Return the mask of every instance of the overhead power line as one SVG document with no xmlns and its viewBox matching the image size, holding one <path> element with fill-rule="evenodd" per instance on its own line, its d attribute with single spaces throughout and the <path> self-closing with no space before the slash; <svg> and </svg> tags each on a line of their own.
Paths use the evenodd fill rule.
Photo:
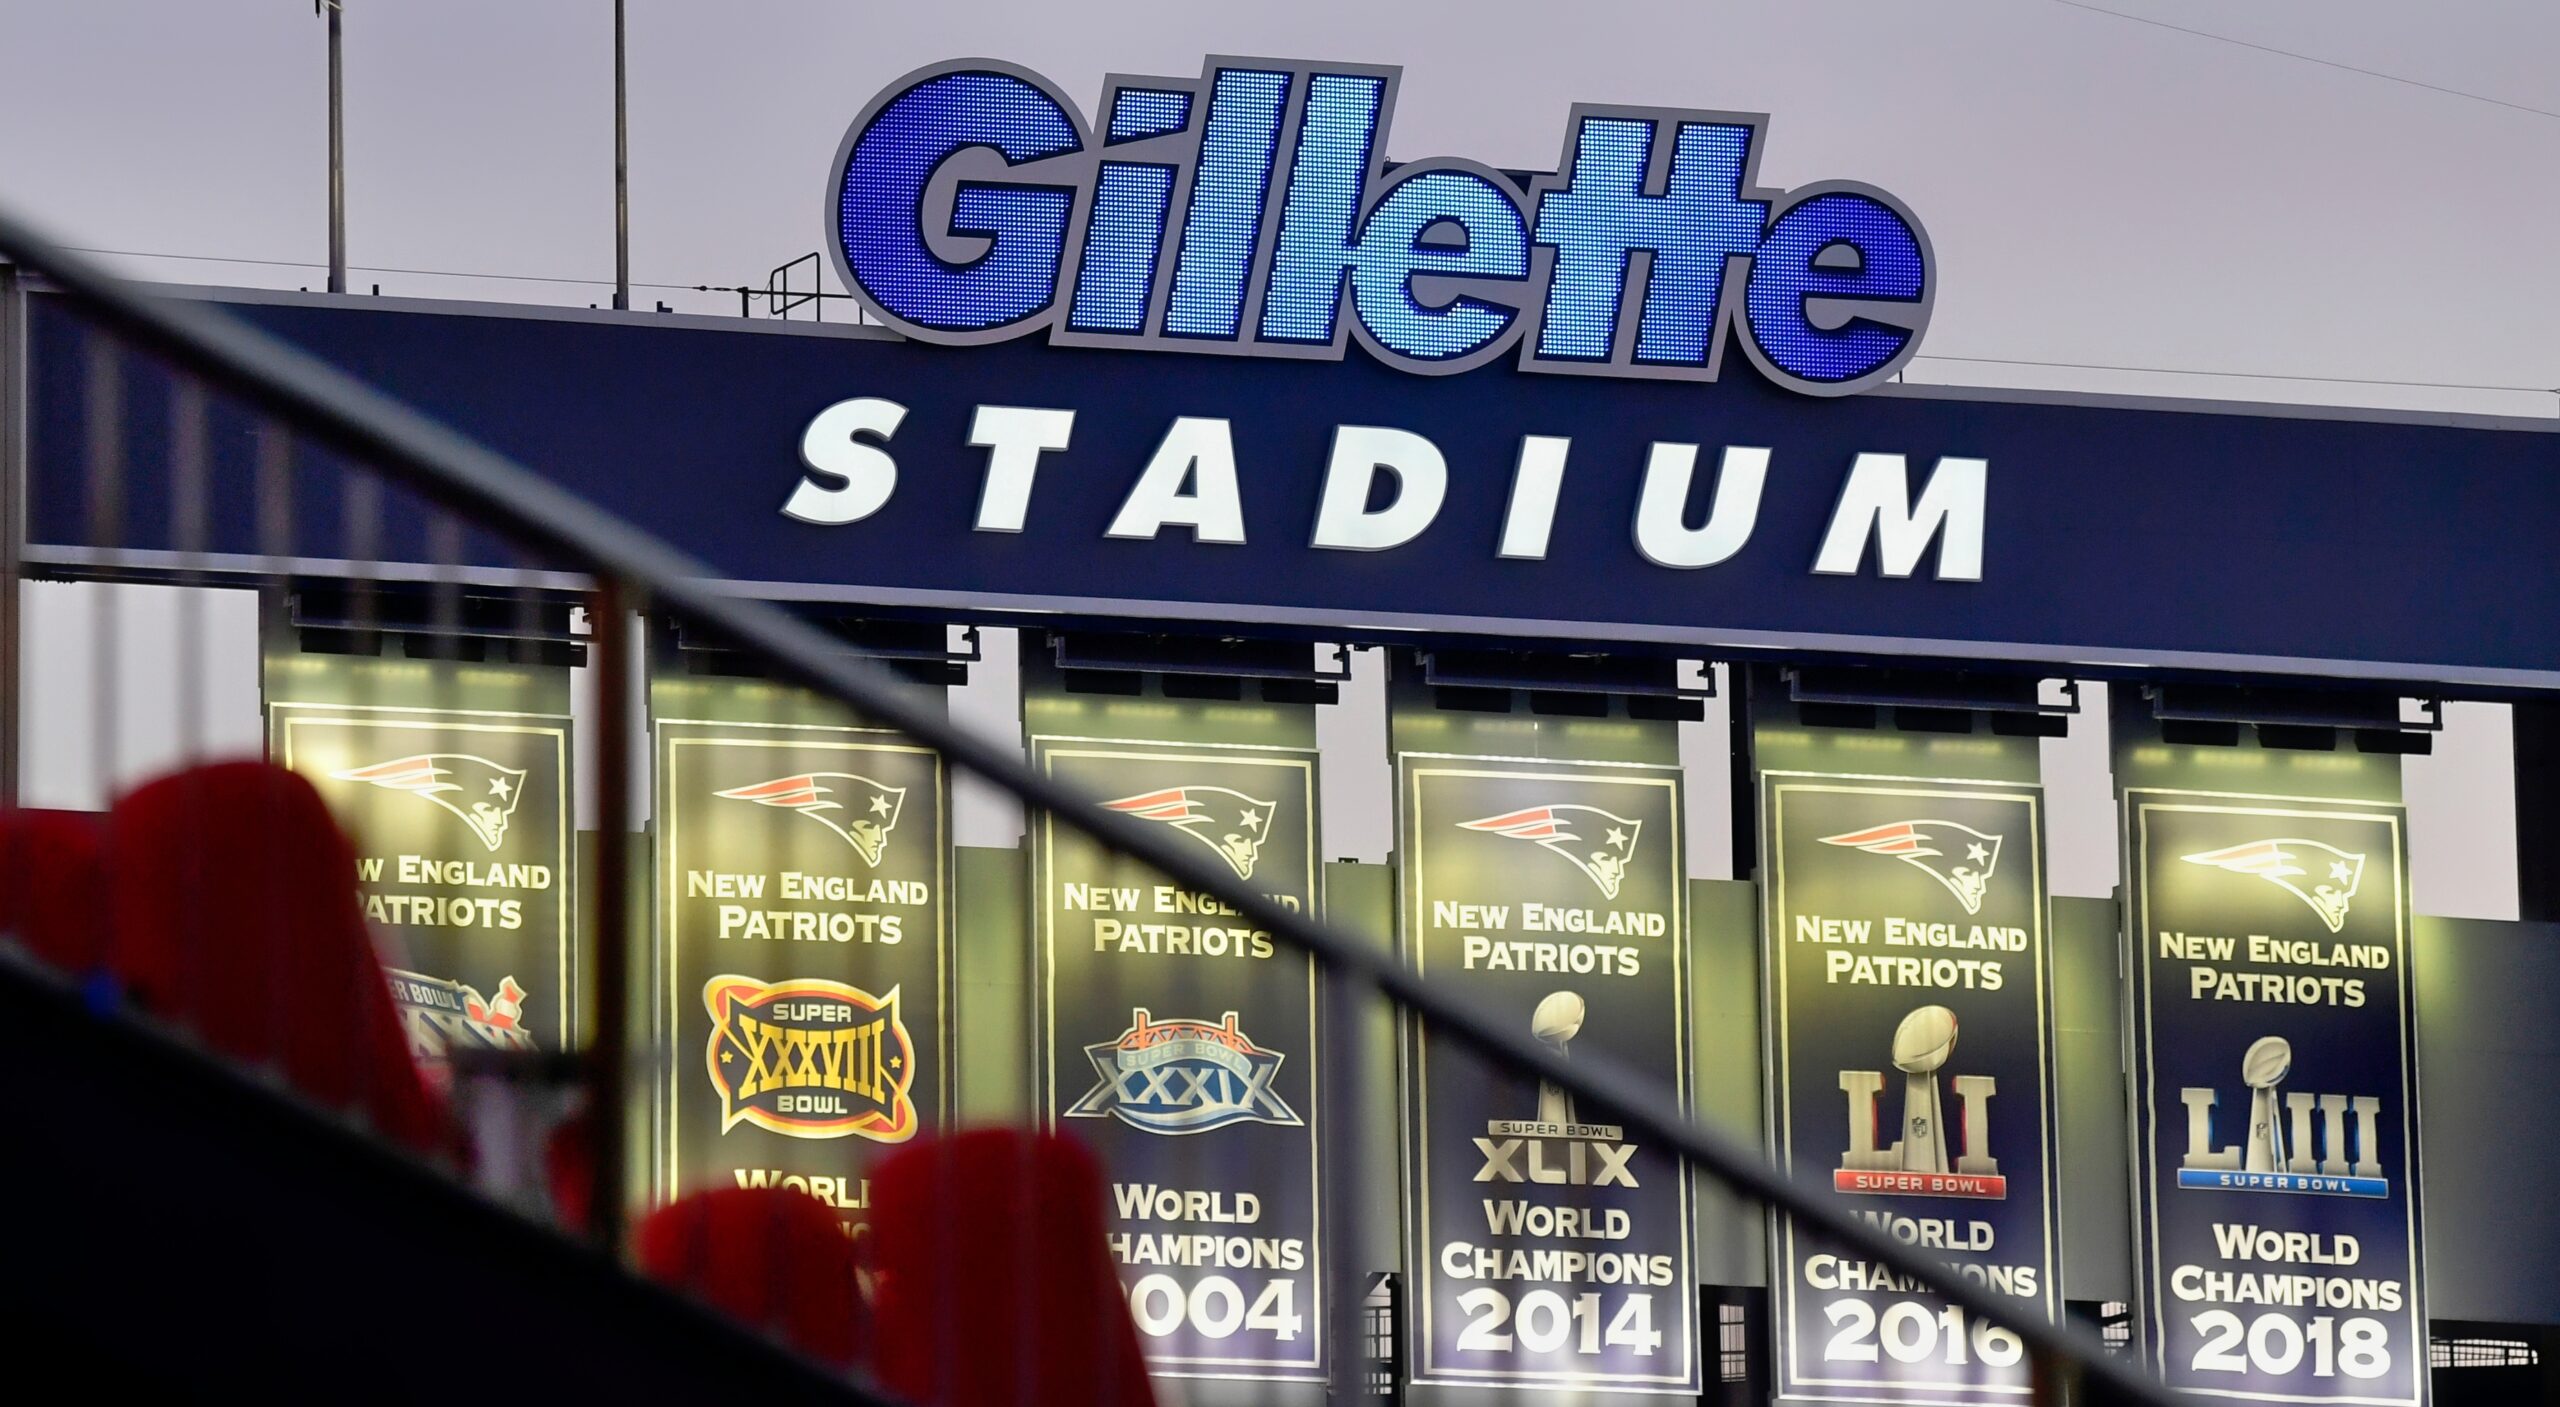
<svg viewBox="0 0 2560 1407">
<path fill-rule="evenodd" d="M 2560 112 L 2496 97 L 2376 70 L 2113 9 L 2079 0 L 2048 0 L 2051 3 L 2128 22 L 2137 23 L 2332 69 L 2560 121 Z"/>
</svg>

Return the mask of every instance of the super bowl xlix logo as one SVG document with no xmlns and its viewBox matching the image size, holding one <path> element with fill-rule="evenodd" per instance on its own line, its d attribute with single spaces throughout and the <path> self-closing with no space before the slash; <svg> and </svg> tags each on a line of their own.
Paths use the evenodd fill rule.
<svg viewBox="0 0 2560 1407">
<path fill-rule="evenodd" d="M 1940 1073 L 1956 1047 L 1958 1021 L 1948 1007 L 1932 1005 L 1910 1011 L 1897 1028 L 1892 1045 L 1892 1064 L 1904 1074 L 1901 1139 L 1879 1148 L 1880 1098 L 1886 1080 L 1881 1071 L 1842 1070 L 1838 1084 L 1847 1097 L 1848 1147 L 1834 1176 L 1834 1189 L 1843 1193 L 1930 1196 L 1990 1200 L 2006 1199 L 2006 1180 L 1990 1150 L 1990 1103 L 1996 1092 L 1996 1077 L 1958 1074 L 1948 1082 L 1961 1108 L 1962 1151 L 1951 1161 L 1946 1111 L 1940 1088 Z"/>
<path fill-rule="evenodd" d="M 1084 1047 L 1098 1082 L 1064 1112 L 1068 1118 L 1112 1118 L 1148 1133 L 1174 1135 L 1199 1133 L 1247 1122 L 1296 1127 L 1303 1122 L 1273 1087 L 1284 1055 L 1260 1048 L 1239 1029 L 1237 1012 L 1226 1012 L 1219 1024 L 1190 1019 L 1154 1020 L 1146 1009 L 1133 1009 L 1130 1027 L 1114 1040 Z"/>
<path fill-rule="evenodd" d="M 334 780 L 362 783 L 414 796 L 458 818 L 491 853 L 500 848 L 522 795 L 526 769 L 509 768 L 483 757 L 461 754 L 416 754 L 332 773 Z"/>
<path fill-rule="evenodd" d="M 707 982 L 702 995 L 713 1025 L 706 1057 L 710 1080 L 721 1098 L 723 1134 L 742 1123 L 790 1137 L 816 1139 L 852 1136 L 884 1143 L 904 1142 L 917 1132 L 917 1115 L 909 1093 L 915 1073 L 913 1044 L 899 1017 L 899 989 L 878 996 L 839 982 L 808 978 L 769 984 L 753 978 L 724 974 Z"/>
<path fill-rule="evenodd" d="M 1643 823 L 1584 805 L 1548 804 L 1458 823 L 1459 828 L 1534 844 L 1568 861 L 1594 883 L 1607 899 L 1616 900 L 1630 866 Z"/>
<path fill-rule="evenodd" d="M 2390 1194 L 2380 1157 L 2382 1102 L 2378 1096 L 2287 1091 L 2279 1100 L 2278 1087 L 2291 1071 L 2293 1049 L 2285 1038 L 2268 1036 L 2251 1043 L 2241 1058 L 2242 1085 L 2248 1092 L 2249 1122 L 2243 1143 L 2215 1148 L 2215 1117 L 2223 1092 L 2206 1086 L 2181 1089 L 2187 1124 L 2187 1151 L 2177 1174 L 2177 1186 L 2191 1190 L 2230 1190 L 2379 1198 Z"/>
<path fill-rule="evenodd" d="M 1913 819 L 1820 838 L 1823 844 L 1847 847 L 1899 860 L 1924 872 L 1955 897 L 1969 916 L 1979 913 L 1998 863 L 2003 837 L 1944 820 Z"/>
</svg>

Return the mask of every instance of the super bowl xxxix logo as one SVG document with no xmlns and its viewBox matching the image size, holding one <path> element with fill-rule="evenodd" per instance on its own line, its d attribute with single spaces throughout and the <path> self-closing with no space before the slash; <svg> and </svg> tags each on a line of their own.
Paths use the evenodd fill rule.
<svg viewBox="0 0 2560 1407">
<path fill-rule="evenodd" d="M 1892 1064 L 1904 1074 L 1901 1139 L 1878 1149 L 1879 1101 L 1886 1077 L 1875 1070 L 1841 1071 L 1838 1084 L 1846 1096 L 1849 1145 L 1834 1176 L 1835 1189 L 1846 1193 L 1919 1195 L 1981 1199 L 2005 1199 L 2007 1182 L 1990 1150 L 1990 1103 L 1996 1092 L 1995 1076 L 1955 1075 L 1949 1082 L 1962 1108 L 1962 1151 L 1950 1162 L 1946 1109 L 1940 1086 L 1940 1071 L 1955 1051 L 1958 1029 L 1955 1014 L 1945 1006 L 1929 1005 L 1912 1010 L 1898 1026 L 1892 1042 Z"/>
<path fill-rule="evenodd" d="M 1978 914 L 1997 866 L 2003 838 L 1949 821 L 1918 819 L 1895 822 L 1822 838 L 1824 844 L 1848 847 L 1902 861 L 1926 873 L 1958 900 L 1968 915 Z"/>
<path fill-rule="evenodd" d="M 414 796 L 460 819 L 491 853 L 499 849 L 521 798 L 526 769 L 510 768 L 473 754 L 415 754 L 330 774 L 336 780 L 363 783 Z"/>
<path fill-rule="evenodd" d="M 2251 1043 L 2241 1061 L 2242 1084 L 2249 1092 L 2249 1123 L 2244 1143 L 2215 1148 L 2214 1122 L 2222 1091 L 2208 1087 L 2185 1087 L 2180 1096 L 2186 1112 L 2187 1150 L 2177 1173 L 2177 1185 L 2183 1189 L 2235 1190 L 2381 1198 L 2390 1195 L 2380 1158 L 2382 1103 L 2378 1096 L 2301 1092 L 2277 1093 L 2292 1066 L 2292 1048 L 2285 1038 L 2268 1036 Z"/>
<path fill-rule="evenodd" d="M 1643 823 L 1588 806 L 1549 803 L 1460 823 L 1459 829 L 1494 834 L 1540 846 L 1570 862 L 1599 888 L 1606 899 L 1616 899 L 1630 867 Z"/>
<path fill-rule="evenodd" d="M 917 1115 L 909 1093 L 915 1073 L 912 1041 L 900 1019 L 897 987 L 880 997 L 842 983 L 809 978 L 770 984 L 746 976 L 722 975 L 707 982 L 702 996 L 714 1024 L 706 1056 L 710 1080 L 722 1099 L 722 1133 L 742 1123 L 796 1138 L 859 1137 L 886 1144 L 905 1141 L 916 1133 Z"/>
<path fill-rule="evenodd" d="M 1238 1028 L 1238 1013 L 1226 1012 L 1220 1024 L 1184 1019 L 1156 1021 L 1142 1008 L 1133 1010 L 1130 1027 L 1114 1040 L 1084 1047 L 1098 1082 L 1064 1112 L 1070 1118 L 1114 1118 L 1148 1133 L 1175 1135 L 1205 1132 L 1245 1121 L 1295 1127 L 1302 1122 L 1273 1086 L 1284 1055 L 1260 1048 Z"/>
<path fill-rule="evenodd" d="M 1200 785 L 1188 785 L 1160 789 L 1104 802 L 1105 809 L 1172 827 L 1211 849 L 1242 879 L 1251 879 L 1262 846 L 1268 837 L 1276 806 L 1228 788 Z"/>
<path fill-rule="evenodd" d="M 843 838 L 869 865 L 879 866 L 901 813 L 906 790 L 850 773 L 801 773 L 716 792 L 718 798 L 749 802 L 795 813 Z"/>
<path fill-rule="evenodd" d="M 2282 889 L 2309 907 L 2333 934 L 2342 929 L 2359 886 L 2366 857 L 2313 841 L 2291 838 L 2261 840 L 2181 857 L 2184 861 L 2257 877 Z"/>
</svg>

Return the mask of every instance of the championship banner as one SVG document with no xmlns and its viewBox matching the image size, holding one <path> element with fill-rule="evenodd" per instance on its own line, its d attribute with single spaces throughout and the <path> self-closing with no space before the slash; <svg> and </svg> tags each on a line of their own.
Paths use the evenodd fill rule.
<svg viewBox="0 0 2560 1407">
<path fill-rule="evenodd" d="M 2061 1306 L 2046 886 L 2034 739 L 1966 739 L 1968 756 L 1932 756 L 1917 739 L 1864 731 L 1854 758 L 1824 747 L 1822 730 L 1779 726 L 1758 732 L 1768 1104 L 1772 1147 L 1791 1174 L 1827 1179 L 1836 1206 L 2014 1304 L 2017 1318 L 2052 1321 Z M 2019 1336 L 1880 1266 L 1840 1251 L 1781 1216 L 1771 1226 L 1777 1400 L 1894 1404 L 2023 1404 L 2032 1400 L 2032 1371 Z M 1938 772 L 1940 776 L 1779 770 L 1794 763 Z M 1955 780 L 1945 774 L 1978 767 L 1982 780 Z"/>
<path fill-rule="evenodd" d="M 367 917 L 385 944 L 387 977 L 414 1056 L 432 1083 L 449 1080 L 449 1052 L 460 1048 L 567 1049 L 576 1044 L 575 997 L 581 977 L 574 933 L 575 895 L 568 670 L 562 667 L 308 654 L 273 636 L 263 661 L 268 740 L 271 758 L 311 780 L 356 845 L 359 887 Z"/>
<path fill-rule="evenodd" d="M 1688 1107 L 1688 990 L 1682 797 L 1673 723 L 1556 721 L 1527 732 L 1516 719 L 1433 712 L 1421 689 L 1404 688 L 1391 721 L 1397 764 L 1399 927 L 1404 957 L 1426 981 L 1469 1003 L 1516 1015 L 1522 1031 L 1568 1058 L 1596 1052 L 1650 1076 Z M 1579 1109 L 1568 1090 L 1503 1072 L 1421 1022 L 1407 1022 L 1404 1064 L 1407 1270 L 1412 1288 L 1410 1371 L 1414 1384 L 1698 1394 L 1691 1189 L 1683 1161 L 1634 1138 L 1605 1110 Z"/>
<path fill-rule="evenodd" d="M 1032 817 L 1037 1100 L 1046 1120 L 1096 1151 L 1110 1181 L 1107 1234 L 1152 1369 L 1166 1376 L 1317 1382 L 1324 1370 L 1322 1232 L 1318 1201 L 1319 1034 L 1315 964 L 1213 897 L 1168 883 L 1150 869 L 1107 852 L 1052 813 Z M 1032 764 L 1120 814 L 1163 826 L 1212 852 L 1241 881 L 1295 909 L 1320 912 L 1316 751 L 1312 705 L 1157 697 L 1119 696 L 1070 693 L 1060 672 L 1026 661 L 1024 711 Z"/>
<path fill-rule="evenodd" d="M 2320 754 L 2327 795 L 2265 796 L 2131 784 L 2122 789 L 2127 872 L 2138 1283 L 2147 1356 L 2168 1385 L 2194 1394 L 2247 1401 L 2418 1407 L 2428 1386 L 2405 831 L 2394 757 Z M 2120 766 L 2119 778 L 2175 780 L 2169 769 Z M 2362 782 L 2368 800 L 2337 796 L 2337 781 Z M 2156 748 L 2174 758 L 2208 749 Z"/>
<path fill-rule="evenodd" d="M 941 755 L 892 731 L 867 726 L 834 701 L 763 681 L 660 671 L 652 678 L 658 1021 L 671 1060 L 662 1082 L 656 1176 L 660 1198 L 713 1186 L 805 1189 L 855 1227 L 869 1207 L 867 1170 L 883 1151 L 941 1123 L 950 1104 L 947 778 Z"/>
</svg>

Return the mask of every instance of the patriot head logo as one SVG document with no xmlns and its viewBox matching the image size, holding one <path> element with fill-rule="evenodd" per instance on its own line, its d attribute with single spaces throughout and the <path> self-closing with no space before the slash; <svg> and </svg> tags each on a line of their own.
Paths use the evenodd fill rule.
<svg viewBox="0 0 2560 1407">
<path fill-rule="evenodd" d="M 1823 844 L 1843 846 L 1901 860 L 1927 873 L 1958 900 L 1968 915 L 1978 914 L 1997 866 L 2003 838 L 1948 821 L 1920 819 L 1894 822 L 1844 834 L 1822 837 Z"/>
<path fill-rule="evenodd" d="M 1591 879 L 1607 899 L 1617 899 L 1641 831 L 1641 823 L 1593 807 L 1557 804 L 1531 807 L 1458 824 L 1461 829 L 1490 833 L 1538 845 L 1566 859 Z"/>
<path fill-rule="evenodd" d="M 462 820 L 491 852 L 499 850 L 522 792 L 526 770 L 506 767 L 482 757 L 460 754 L 417 754 L 330 774 L 335 780 L 364 783 L 414 795 Z"/>
<path fill-rule="evenodd" d="M 1168 788 L 1103 802 L 1105 809 L 1172 826 L 1214 850 L 1243 879 L 1250 879 L 1273 820 L 1275 805 L 1227 788 L 1194 785 Z"/>
<path fill-rule="evenodd" d="M 889 836 L 901 815 L 905 787 L 891 787 L 865 777 L 842 773 L 808 773 L 788 776 L 717 792 L 716 796 L 795 812 L 839 835 L 857 850 L 867 864 L 880 865 Z"/>
<path fill-rule="evenodd" d="M 2311 908 L 2333 934 L 2341 930 L 2360 883 L 2365 857 L 2313 841 L 2295 838 L 2263 840 L 2181 857 L 2186 861 L 2257 877 L 2286 890 Z"/>
</svg>

